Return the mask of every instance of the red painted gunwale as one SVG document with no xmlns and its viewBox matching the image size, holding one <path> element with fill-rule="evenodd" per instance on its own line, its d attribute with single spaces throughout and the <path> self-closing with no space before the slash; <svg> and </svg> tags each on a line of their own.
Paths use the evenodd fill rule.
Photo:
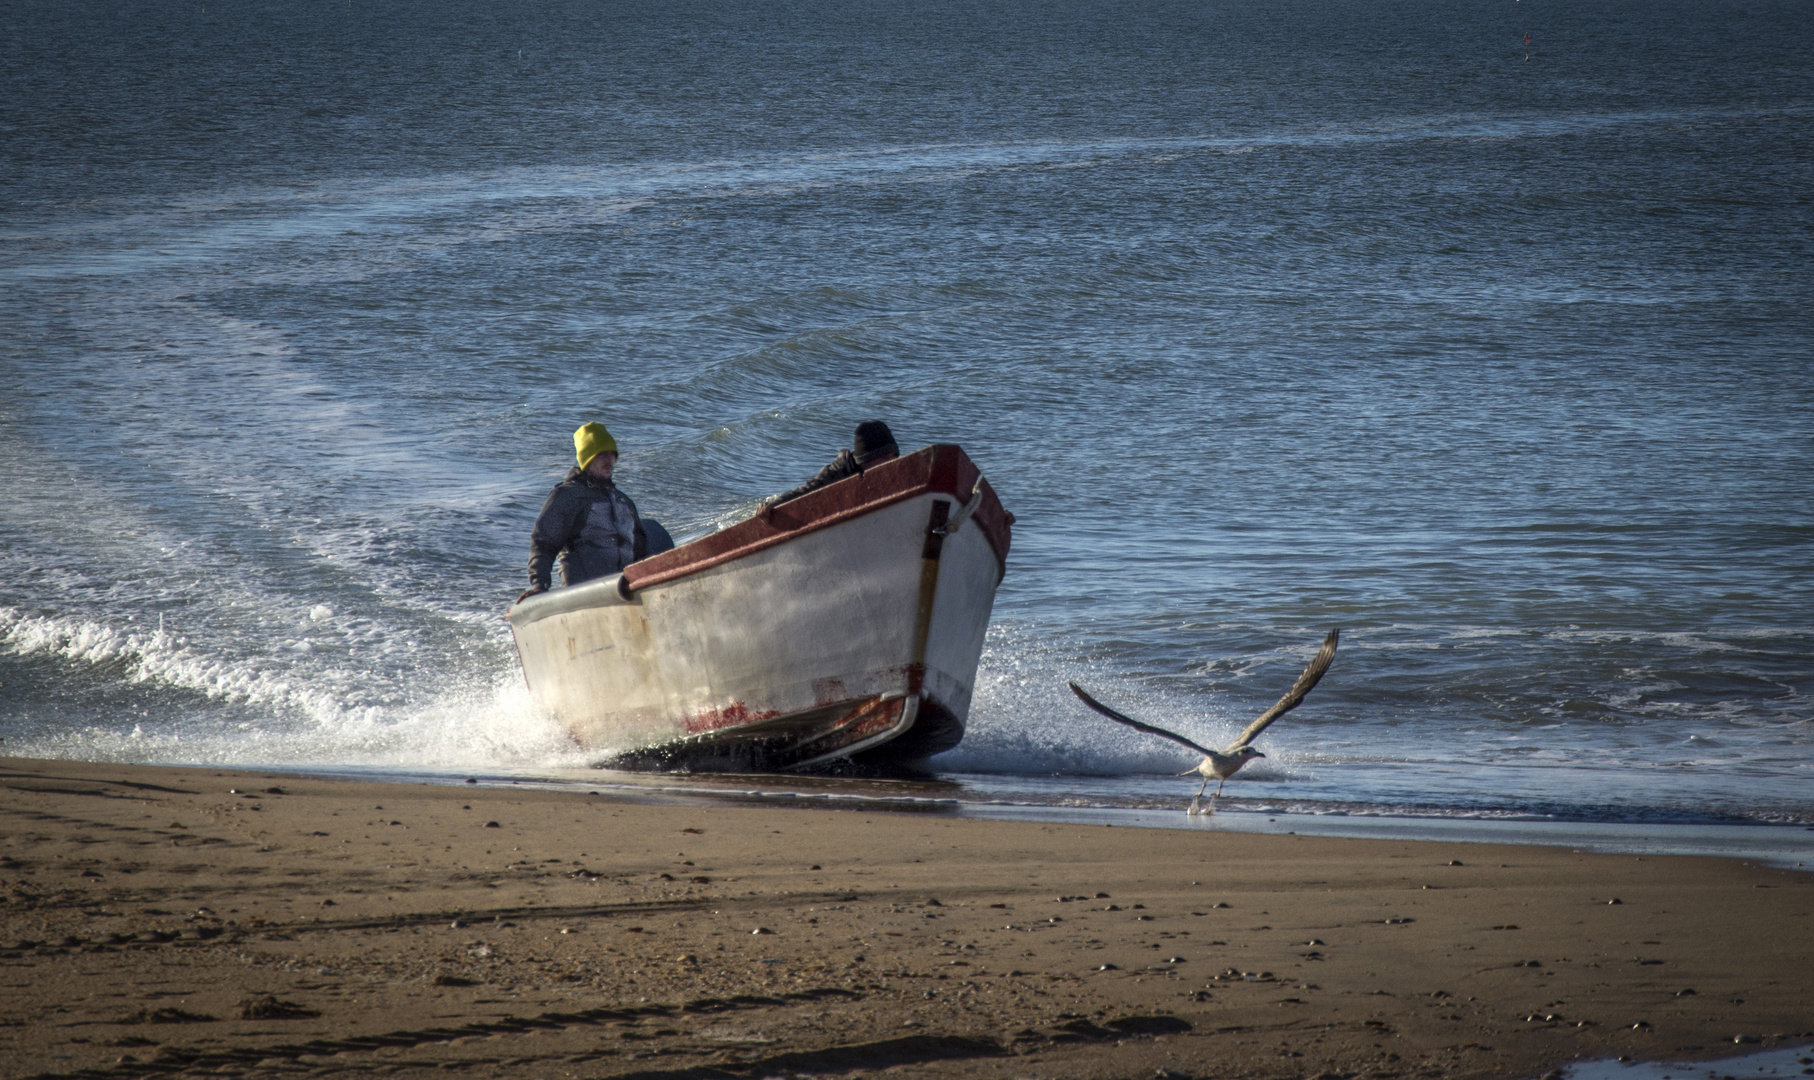
<svg viewBox="0 0 1814 1080">
<path fill-rule="evenodd" d="M 951 495 L 961 506 L 969 500 L 981 471 L 956 444 L 934 444 L 780 505 L 767 512 L 625 568 L 622 579 L 630 590 L 639 590 L 698 573 L 905 500 L 929 493 Z M 988 539 L 1004 572 L 1011 539 L 1010 517 L 985 479 L 982 501 L 973 518 Z"/>
</svg>

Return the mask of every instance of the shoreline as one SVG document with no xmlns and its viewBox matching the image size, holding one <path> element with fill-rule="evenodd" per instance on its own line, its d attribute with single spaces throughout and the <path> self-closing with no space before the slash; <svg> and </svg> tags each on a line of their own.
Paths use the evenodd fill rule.
<svg viewBox="0 0 1814 1080">
<path fill-rule="evenodd" d="M 1098 1077 L 1153 1076 L 1530 1077 L 1578 1059 L 1708 1060 L 1814 1041 L 1803 1003 L 1814 997 L 1814 878 L 1729 858 L 1598 854 L 1478 841 L 1347 838 L 1227 829 L 1129 828 L 852 808 L 830 815 L 716 801 L 659 802 L 531 786 L 332 779 L 295 772 L 0 759 L 0 966 L 1 1059 L 7 1076 L 339 1073 L 622 1076 L 872 1075 Z"/>
<path fill-rule="evenodd" d="M 1106 802 L 1037 802 L 995 797 L 966 785 L 964 776 L 902 781 L 810 776 L 645 773 L 598 769 L 532 770 L 519 774 L 412 771 L 373 767 L 227 766 L 175 764 L 144 767 L 253 772 L 365 783 L 463 785 L 470 775 L 480 787 L 508 790 L 587 791 L 648 805 L 726 805 L 941 815 L 969 819 L 1199 831 L 1247 832 L 1391 840 L 1555 846 L 1607 854 L 1684 855 L 1739 859 L 1773 867 L 1814 871 L 1814 825 L 1797 822 L 1573 819 L 1541 815 L 1513 816 L 1384 809 L 1305 811 L 1297 804 L 1237 795 L 1227 798 L 1218 813 L 1189 818 L 1182 796 L 1163 805 L 1117 805 Z"/>
</svg>

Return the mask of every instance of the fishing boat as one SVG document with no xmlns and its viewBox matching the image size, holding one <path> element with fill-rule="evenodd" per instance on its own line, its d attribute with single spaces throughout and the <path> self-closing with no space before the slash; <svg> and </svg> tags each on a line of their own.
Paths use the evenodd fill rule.
<svg viewBox="0 0 1814 1080">
<path fill-rule="evenodd" d="M 806 770 L 846 759 L 873 770 L 910 769 L 961 740 L 996 589 L 1005 571 L 1012 519 L 971 459 L 957 445 L 939 444 L 891 460 L 639 562 L 619 575 L 537 595 L 513 606 L 508 615 L 532 700 L 564 724 L 579 744 L 613 767 L 731 771 Z"/>
</svg>

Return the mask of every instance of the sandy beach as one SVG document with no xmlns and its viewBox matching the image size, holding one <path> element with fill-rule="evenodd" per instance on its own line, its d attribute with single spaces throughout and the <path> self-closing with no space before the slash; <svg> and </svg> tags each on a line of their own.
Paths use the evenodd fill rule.
<svg viewBox="0 0 1814 1080">
<path fill-rule="evenodd" d="M 598 795 L 488 787 L 358 783 L 249 772 L 0 759 L 0 1058 L 6 1076 L 189 1075 L 737 1076 L 1228 1077 L 1535 1077 L 1578 1058 L 1711 1058 L 1814 1039 L 1814 877 L 1730 860 L 1581 854 L 1550 848 L 1375 841 L 982 821 L 846 810 L 643 805 Z"/>
</svg>

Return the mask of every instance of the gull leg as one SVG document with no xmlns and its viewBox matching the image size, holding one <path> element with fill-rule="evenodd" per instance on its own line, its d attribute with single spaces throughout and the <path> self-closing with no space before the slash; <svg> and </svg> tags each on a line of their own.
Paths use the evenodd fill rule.
<svg viewBox="0 0 1814 1080">
<path fill-rule="evenodd" d="M 1200 801 L 1204 790 L 1206 789 L 1208 776 L 1206 775 L 1198 793 L 1192 799 L 1187 812 L 1188 816 L 1197 816 L 1201 813 L 1200 806 Z"/>
</svg>

